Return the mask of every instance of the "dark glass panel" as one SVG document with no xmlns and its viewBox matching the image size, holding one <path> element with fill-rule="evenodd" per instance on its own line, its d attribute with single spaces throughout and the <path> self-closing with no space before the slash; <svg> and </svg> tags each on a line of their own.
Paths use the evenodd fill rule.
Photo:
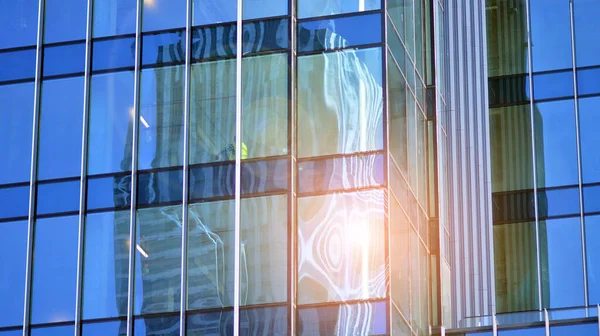
<svg viewBox="0 0 600 336">
<path fill-rule="evenodd" d="M 536 229 L 535 222 L 524 222 L 493 226 L 494 242 L 494 257 L 497 309 L 498 313 L 538 309 L 538 302 L 536 240 Z"/>
<path fill-rule="evenodd" d="M 227 163 L 229 164 L 224 164 L 205 166 L 190 168 L 190 183 L 189 198 L 192 200 L 197 200 L 218 197 L 233 196 L 235 189 L 235 167 L 233 163 Z"/>
<path fill-rule="evenodd" d="M 32 327 L 30 331 L 30 336 L 70 336 L 74 334 L 74 325 L 66 325 L 64 326 L 60 326 L 38 327 Z"/>
<path fill-rule="evenodd" d="M 584 335 L 598 335 L 598 323 L 583 323 L 581 324 L 577 324 L 557 326 L 550 326 L 550 336 L 561 336 Z"/>
<path fill-rule="evenodd" d="M 561 0 L 530 0 L 530 8 L 529 12 L 531 25 L 531 29 L 533 68 L 533 72 L 571 68 L 572 64 L 570 19 L 570 14 L 569 3 Z"/>
<path fill-rule="evenodd" d="M 98 178 L 90 177 L 87 182 L 87 210 L 119 208 L 129 207 L 131 194 L 130 195 L 131 182 L 130 184 L 131 176 L 129 175 L 120 175 L 116 176 L 102 177 Z"/>
<path fill-rule="evenodd" d="M 138 205 L 153 205 L 166 203 L 181 202 L 183 195 L 183 170 L 180 168 L 174 170 L 154 172 L 141 172 L 138 174 L 137 199 Z"/>
<path fill-rule="evenodd" d="M 225 57 L 234 57 L 236 54 L 236 28 L 235 24 L 224 24 L 226 25 L 192 28 L 192 36 L 191 57 L 192 61 L 206 59 Z"/>
<path fill-rule="evenodd" d="M 297 48 L 299 52 L 326 50 L 367 44 L 380 43 L 382 35 L 381 31 L 382 27 L 381 14 L 373 14 L 342 18 L 314 21 L 310 21 L 298 23 L 298 43 Z"/>
<path fill-rule="evenodd" d="M 19 80 L 34 79 L 35 75 L 36 59 L 36 50 L 34 49 L 21 50 L 8 52 L 0 52 L 0 64 L 2 64 L 2 70 L 0 73 L 0 82 Z"/>
<path fill-rule="evenodd" d="M 542 283 L 543 307 L 558 308 L 584 305 L 583 288 L 582 252 L 580 218 L 579 216 L 570 218 L 540 221 L 540 235 L 539 240 Z"/>
<path fill-rule="evenodd" d="M 75 0 L 45 0 L 44 29 L 44 43 L 50 43 L 85 39 L 86 30 L 87 8 L 87 1 Z"/>
<path fill-rule="evenodd" d="M 179 311 L 180 307 L 181 253 L 181 222 L 182 210 L 181 206 L 169 206 L 137 210 L 137 230 L 139 234 L 136 239 L 135 268 L 135 280 L 134 311 L 136 315 Z M 165 330 L 178 327 L 178 315 L 174 320 L 170 317 L 162 321 L 158 319 L 150 319 L 145 321 L 145 326 L 154 332 L 159 334 Z"/>
<path fill-rule="evenodd" d="M 240 316 L 239 329 L 240 335 L 274 335 L 283 336 L 288 335 L 288 310 L 287 306 L 281 306 L 277 307 L 254 308 L 246 309 L 240 309 Z"/>
<path fill-rule="evenodd" d="M 579 188 L 575 186 L 576 187 L 555 189 L 539 191 L 538 194 L 538 209 L 540 218 L 552 217 L 555 216 L 578 215 L 580 211 L 579 196 Z"/>
<path fill-rule="evenodd" d="M 0 208 L 0 219 L 18 217 L 27 217 L 29 208 L 29 184 L 24 186 L 14 187 L 0 187 L 0 204 L 3 204 Z"/>
<path fill-rule="evenodd" d="M 185 30 L 178 30 L 178 31 L 154 34 L 147 34 L 142 37 L 142 65 L 162 64 L 185 63 Z"/>
<path fill-rule="evenodd" d="M 145 69 L 141 71 L 140 114 L 139 127 L 139 159 L 138 169 L 146 169 L 179 166 L 183 165 L 183 126 L 184 66 L 176 66 L 152 69 Z"/>
<path fill-rule="evenodd" d="M 303 304 L 347 300 L 377 298 L 386 296 L 384 234 L 384 194 L 382 190 L 371 190 L 362 192 L 333 194 L 322 196 L 298 198 L 298 205 L 298 303 Z"/>
<path fill-rule="evenodd" d="M 188 335 L 193 336 L 216 335 L 229 335 L 233 334 L 233 312 L 231 309 L 226 311 L 217 311 L 211 312 L 190 314 L 187 316 L 186 327 L 186 331 Z"/>
<path fill-rule="evenodd" d="M 167 29 L 184 27 L 186 23 L 186 0 L 146 0 L 143 2 L 142 27 L 142 31 L 153 31 Z"/>
<path fill-rule="evenodd" d="M 580 137 L 581 153 L 582 179 L 583 183 L 593 183 L 600 182 L 600 150 L 598 146 L 600 142 L 600 132 L 597 131 L 600 127 L 600 96 L 591 98 L 579 99 L 579 115 Z"/>
<path fill-rule="evenodd" d="M 0 31 L 3 32 L 0 42 L 0 49 L 18 47 L 32 45 L 36 45 L 38 14 L 38 9 L 39 5 L 38 0 L 13 0 L 2 2 L 2 10 L 0 13 Z"/>
<path fill-rule="evenodd" d="M 136 336 L 171 335 L 179 335 L 180 331 L 180 320 L 178 315 L 166 315 L 164 316 L 137 318 L 135 319 L 133 329 L 133 335 Z"/>
<path fill-rule="evenodd" d="M 30 180 L 30 174 L 32 127 L 34 94 L 34 83 L 17 84 L 0 86 L 0 115 L 2 115 L 2 121 L 0 124 L 0 157 L 11 164 L 0 164 L 0 184 L 23 182 Z"/>
<path fill-rule="evenodd" d="M 346 13 L 359 12 L 377 9 L 379 9 L 381 4 L 380 0 L 367 0 L 363 1 L 359 0 L 327 0 L 323 1 L 307 0 L 298 0 L 298 16 L 302 18 L 309 17 L 315 17 L 338 14 Z"/>
<path fill-rule="evenodd" d="M 381 48 L 338 52 L 298 57 L 298 157 L 307 157 L 341 153 L 349 153 L 383 149 L 382 114 L 382 77 Z"/>
<path fill-rule="evenodd" d="M 573 82 L 573 71 L 560 71 L 562 72 L 557 72 L 545 74 L 537 74 L 533 76 L 533 85 L 534 99 L 539 100 L 553 98 L 571 97 L 574 95 Z"/>
<path fill-rule="evenodd" d="M 42 183 L 37 185 L 37 192 L 36 213 L 38 216 L 56 213 L 71 212 L 78 211 L 79 207 L 79 191 L 80 180 L 73 180 L 73 181 L 53 183 Z"/>
<path fill-rule="evenodd" d="M 600 30 L 600 22 L 598 18 L 600 15 L 600 3 L 594 0 L 578 0 L 573 2 L 574 12 L 574 20 L 576 59 L 578 67 L 596 65 L 600 64 L 600 60 L 598 56 L 600 53 L 600 34 L 596 33 Z"/>
<path fill-rule="evenodd" d="M 133 98 L 133 87 L 134 75 L 132 71 L 130 71 L 91 76 L 88 135 L 88 155 L 87 170 L 89 175 L 111 173 L 131 170 L 132 142 Z"/>
<path fill-rule="evenodd" d="M 88 336 L 125 335 L 126 333 L 126 321 L 112 321 L 104 322 L 82 323 L 82 328 L 81 332 L 82 336 Z"/>
<path fill-rule="evenodd" d="M 271 20 L 257 21 L 243 24 L 243 45 L 242 47 L 244 55 L 251 53 L 261 52 L 288 48 L 288 19 L 285 18 Z M 257 6 L 257 8 L 264 8 L 262 5 L 261 6 Z M 276 1 L 279 3 L 284 3 L 284 1 Z M 235 48 L 235 43 L 231 46 Z"/>
<path fill-rule="evenodd" d="M 70 74 L 83 73 L 85 68 L 85 43 L 78 43 L 74 44 L 47 47 L 44 47 L 43 52 L 43 75 L 44 77 Z"/>
<path fill-rule="evenodd" d="M 586 250 L 588 293 L 588 299 L 589 305 L 595 305 L 600 304 L 600 249 L 596 248 L 597 245 L 600 240 L 600 216 L 585 216 L 585 232 Z"/>
<path fill-rule="evenodd" d="M 120 68 L 134 67 L 135 43 L 135 37 L 126 37 L 124 38 L 96 41 L 92 41 L 92 71 L 106 70 Z"/>
<path fill-rule="evenodd" d="M 356 334 L 365 335 L 381 335 L 388 334 L 387 325 L 387 321 L 388 311 L 386 302 L 380 301 L 378 302 L 367 302 L 355 304 L 350 304 L 326 306 L 314 308 L 305 308 L 299 307 L 298 312 L 298 334 L 303 336 L 316 335 L 352 335 Z"/>
<path fill-rule="evenodd" d="M 513 222 L 534 221 L 535 219 L 535 195 L 532 189 L 528 189 L 524 190 L 505 192 L 492 193 L 492 200 L 493 204 L 492 209 L 494 224 L 500 224 Z M 547 213 L 547 206 L 539 208 L 540 213 Z M 539 198 L 546 197 L 542 193 Z"/>
<path fill-rule="evenodd" d="M 587 95 L 596 94 L 600 93 L 600 81 L 597 80 L 600 76 L 600 68 L 596 68 L 592 69 L 585 69 L 577 71 L 577 79 L 578 95 Z M 600 60 L 597 61 L 600 63 Z"/>
<path fill-rule="evenodd" d="M 509 105 L 515 105 L 527 103 L 530 99 L 529 84 L 529 76 L 524 74 L 515 75 L 489 78 L 488 82 L 489 98 L 489 107 L 499 107 Z M 549 91 L 539 80 L 539 77 L 548 76 L 550 75 L 538 75 L 538 77 L 534 79 L 534 82 L 537 78 L 536 94 L 554 96 L 563 94 L 553 92 L 552 87 Z M 572 85 L 568 88 L 569 82 L 559 84 L 562 86 L 553 91 L 561 92 L 568 91 L 572 96 Z M 567 87 L 566 91 L 564 88 L 565 84 Z M 537 91 L 539 86 L 540 93 Z"/>
<path fill-rule="evenodd" d="M 81 140 L 83 108 L 83 77 L 42 81 L 38 153 L 38 180 L 78 176 L 81 172 Z"/>
<path fill-rule="evenodd" d="M 82 319 L 92 319 L 125 316 L 127 312 L 129 238 L 129 211 L 118 211 L 93 214 L 86 215 L 85 226 L 83 272 Z"/>
<path fill-rule="evenodd" d="M 3 280 L 0 284 L 0 317 L 0 327 L 17 326 L 23 323 L 23 317 L 25 286 L 25 271 L 27 255 L 27 221 L 19 221 L 17 222 L 10 222 L 0 223 L 0 278 Z"/>
<path fill-rule="evenodd" d="M 77 263 L 78 216 L 70 216 L 68 217 L 56 217 L 36 220 L 34 238 L 33 269 L 31 303 L 31 324 L 61 322 L 74 320 L 75 314 Z M 73 336 L 73 331 L 69 334 Z"/>
<path fill-rule="evenodd" d="M 302 161 L 298 163 L 298 192 L 303 193 L 320 192 L 322 191 L 361 188 L 373 186 L 378 186 L 384 184 L 383 169 L 383 154 L 368 154 L 309 161 Z"/>
<path fill-rule="evenodd" d="M 93 0 L 93 8 L 92 12 L 93 16 L 92 20 L 93 24 L 92 31 L 93 37 L 97 37 L 119 35 L 131 33 L 135 33 L 136 13 L 136 0 Z"/>
</svg>

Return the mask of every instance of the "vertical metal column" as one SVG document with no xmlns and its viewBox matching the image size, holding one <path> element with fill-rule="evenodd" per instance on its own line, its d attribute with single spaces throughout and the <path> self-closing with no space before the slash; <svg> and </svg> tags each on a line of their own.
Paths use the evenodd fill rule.
<svg viewBox="0 0 600 336">
<path fill-rule="evenodd" d="M 79 336 L 81 328 L 82 305 L 83 273 L 83 259 L 84 255 L 83 250 L 84 246 L 85 226 L 85 217 L 86 195 L 87 185 L 86 181 L 87 177 L 87 160 L 88 128 L 89 119 L 88 115 L 90 95 L 89 90 L 90 86 L 91 58 L 92 20 L 93 0 L 87 0 L 86 42 L 85 49 L 84 90 L 83 105 L 81 153 L 80 182 L 78 228 L 77 272 L 76 292 L 75 313 L 75 326 L 74 335 Z"/>
<path fill-rule="evenodd" d="M 234 237 L 234 329 L 234 336 L 239 336 L 239 330 L 240 280 L 240 239 L 241 219 L 240 215 L 241 209 L 241 148 L 242 96 L 242 38 L 243 28 L 242 24 L 243 12 L 243 0 L 237 0 L 236 51 L 236 100 L 235 137 L 235 196 Z"/>
<path fill-rule="evenodd" d="M 493 336 L 498 336 L 498 331 L 497 326 L 498 328 L 496 316 L 494 313 L 492 316 L 492 328 Z"/>
<path fill-rule="evenodd" d="M 185 45 L 184 105 L 184 110 L 183 139 L 184 143 L 183 154 L 183 175 L 182 216 L 181 265 L 180 314 L 180 336 L 186 336 L 186 321 L 187 299 L 187 270 L 188 248 L 188 213 L 189 165 L 189 141 L 190 119 L 190 85 L 191 67 L 190 63 L 191 57 L 191 35 L 192 13 L 192 0 L 187 0 L 186 7 L 186 22 Z"/>
<path fill-rule="evenodd" d="M 136 240 L 136 214 L 137 192 L 137 177 L 138 155 L 138 130 L 139 122 L 140 70 L 142 13 L 143 0 L 137 0 L 136 5 L 136 17 L 134 75 L 134 110 L 132 124 L 132 157 L 130 189 L 130 208 L 129 243 L 129 258 L 128 281 L 127 329 L 127 335 L 133 335 L 133 328 L 134 322 L 133 318 L 135 303 L 135 262 Z"/>
<path fill-rule="evenodd" d="M 544 308 L 543 312 L 544 312 L 545 331 L 545 335 L 548 336 L 550 336 L 550 333 L 549 318 L 547 309 Z"/>
<path fill-rule="evenodd" d="M 288 308 L 288 329 L 290 335 L 296 335 L 296 284 L 297 280 L 296 269 L 297 262 L 296 249 L 297 226 L 296 213 L 296 142 L 296 128 L 297 105 L 295 97 L 296 95 L 296 62 L 297 58 L 296 49 L 296 0 L 288 0 L 288 8 L 290 20 L 289 27 L 289 35 L 290 47 L 288 57 L 288 119 L 288 149 L 290 157 L 289 166 L 289 175 L 288 212 L 288 296 L 289 303 Z"/>
</svg>

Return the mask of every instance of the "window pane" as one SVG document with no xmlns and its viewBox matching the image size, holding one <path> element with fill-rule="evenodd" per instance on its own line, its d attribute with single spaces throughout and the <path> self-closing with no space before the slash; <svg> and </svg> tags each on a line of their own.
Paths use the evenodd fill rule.
<svg viewBox="0 0 600 336">
<path fill-rule="evenodd" d="M 600 35 L 596 33 L 600 30 L 600 21 L 597 19 L 600 15 L 600 3 L 594 0 L 578 0 L 574 2 L 574 21 L 575 37 L 576 59 L 578 67 L 594 65 L 600 64 L 600 59 L 598 59 L 600 40 Z"/>
<path fill-rule="evenodd" d="M 181 206 L 170 206 L 165 207 L 142 209 L 138 210 L 137 219 L 136 257 L 135 286 L 135 315 L 179 311 L 180 306 L 181 250 L 181 219 L 182 211 Z M 154 330 L 163 324 L 159 323 L 155 320 L 150 320 L 145 323 Z"/>
<path fill-rule="evenodd" d="M 387 71 L 388 75 L 388 99 L 390 138 L 389 144 L 390 148 L 390 152 L 397 166 L 404 174 L 408 174 L 407 169 L 407 137 L 406 84 L 405 80 L 396 64 L 390 59 L 388 63 Z"/>
<path fill-rule="evenodd" d="M 233 335 L 233 309 L 225 311 L 218 311 L 202 313 L 190 314 L 188 315 L 186 323 L 186 330 L 189 335 Z"/>
<path fill-rule="evenodd" d="M 153 31 L 174 28 L 184 27 L 186 19 L 185 17 L 186 13 L 186 0 L 152 0 L 143 2 L 143 16 L 142 31 Z"/>
<path fill-rule="evenodd" d="M 45 0 L 44 31 L 44 43 L 50 43 L 85 39 L 87 12 L 87 2 L 79 0 Z"/>
<path fill-rule="evenodd" d="M 410 252 L 409 248 L 410 238 L 410 223 L 395 197 L 390 198 L 390 250 L 390 272 L 391 296 L 393 301 L 406 317 L 410 316 Z"/>
<path fill-rule="evenodd" d="M 570 16 L 569 3 L 561 0 L 531 0 L 530 3 L 531 28 L 533 67 L 534 72 L 549 70 L 563 69 L 572 67 Z"/>
<path fill-rule="evenodd" d="M 298 16 L 302 18 L 307 17 L 314 17 L 353 12 L 360 12 L 370 10 L 379 9 L 381 2 L 378 0 L 327 0 L 323 1 L 307 0 L 298 0 Z"/>
<path fill-rule="evenodd" d="M 140 318 L 136 318 L 134 322 L 133 331 L 134 336 L 168 335 L 179 335 L 180 331 L 180 320 L 178 315 L 169 315 L 165 316 L 152 317 Z"/>
<path fill-rule="evenodd" d="M 139 169 L 145 169 L 178 166 L 183 165 L 183 126 L 184 66 L 148 69 L 142 70 L 141 75 L 140 109 L 139 136 Z"/>
<path fill-rule="evenodd" d="M 36 214 L 41 215 L 57 213 L 72 212 L 78 211 L 79 207 L 80 180 L 74 180 L 73 181 L 53 183 L 48 183 L 38 184 L 37 191 Z"/>
<path fill-rule="evenodd" d="M 138 195 L 137 199 L 138 205 L 144 205 L 179 202 L 182 200 L 183 194 L 183 170 L 180 168 L 175 170 L 164 171 L 143 173 L 139 173 L 138 178 Z"/>
<path fill-rule="evenodd" d="M 74 325 L 68 325 L 66 326 L 55 326 L 49 327 L 31 328 L 30 333 L 31 336 L 69 336 L 74 334 Z"/>
<path fill-rule="evenodd" d="M 243 20 L 252 19 L 284 15 L 288 14 L 288 2 L 279 0 L 247 0 L 243 2 Z M 235 7 L 236 3 L 232 1 Z M 238 12 L 234 9 L 235 13 Z"/>
<path fill-rule="evenodd" d="M 600 304 L 600 250 L 596 247 L 600 239 L 600 216 L 585 216 L 585 223 L 586 254 L 587 268 L 588 294 L 589 305 L 595 305 Z"/>
<path fill-rule="evenodd" d="M 87 183 L 87 210 L 102 209 L 125 208 L 130 206 L 131 189 L 131 175 L 118 175 L 114 176 L 95 178 L 89 178 Z"/>
<path fill-rule="evenodd" d="M 12 1 L 5 1 L 2 3 L 3 9 L 0 13 L 0 29 L 3 33 L 0 43 L 0 49 L 11 48 L 36 44 L 38 16 L 38 9 L 39 5 L 38 0 L 14 0 Z"/>
<path fill-rule="evenodd" d="M 316 335 L 349 335 L 359 333 L 363 335 L 382 335 L 388 333 L 387 326 L 387 318 L 388 314 L 385 302 L 364 302 L 366 303 L 327 306 L 315 308 L 300 308 L 298 312 L 298 334 L 303 336 Z"/>
<path fill-rule="evenodd" d="M 0 74 L 0 82 L 19 80 L 31 80 L 35 77 L 36 55 L 35 47 L 34 49 L 21 50 L 9 52 L 0 52 L 0 64 L 3 64 L 3 68 Z"/>
<path fill-rule="evenodd" d="M 0 336 L 22 336 L 23 334 L 22 327 L 18 328 L 20 329 L 6 330 L 0 331 Z M 22 318 L 21 319 L 22 321 Z"/>
<path fill-rule="evenodd" d="M 78 44 L 73 44 L 48 47 L 44 47 L 43 52 L 43 77 L 70 74 L 83 73 L 85 68 L 85 43 L 76 43 Z"/>
<path fill-rule="evenodd" d="M 106 322 L 84 323 L 82 325 L 82 336 L 94 336 L 117 335 L 126 335 L 126 321 L 110 321 Z"/>
<path fill-rule="evenodd" d="M 236 31 L 235 24 L 227 24 L 220 26 L 214 26 L 195 28 L 192 29 L 192 38 L 191 57 L 192 61 L 206 59 L 224 57 L 234 57 L 236 54 Z M 191 68 L 194 69 L 194 64 Z"/>
<path fill-rule="evenodd" d="M 577 70 L 577 81 L 578 93 L 579 95 L 596 94 L 600 93 L 600 84 L 598 80 L 597 80 L 600 75 L 600 68 L 595 68 L 591 69 Z M 600 60 L 597 62 L 600 63 Z"/>
<path fill-rule="evenodd" d="M 234 0 L 192 0 L 193 14 L 193 25 L 202 25 L 232 21 L 236 21 L 237 15 L 237 2 Z"/>
<path fill-rule="evenodd" d="M 242 49 L 244 54 L 268 51 L 288 48 L 289 41 L 288 34 L 288 19 L 286 18 L 261 21 L 256 21 L 243 24 L 243 34 L 244 36 Z"/>
<path fill-rule="evenodd" d="M 507 330 L 500 330 L 498 333 L 499 336 L 545 336 L 545 328 L 541 327 L 535 328 L 528 327 L 530 328 L 517 329 Z"/>
<path fill-rule="evenodd" d="M 581 150 L 582 176 L 583 183 L 589 183 L 600 182 L 600 150 L 597 145 L 600 141 L 600 132 L 597 131 L 600 127 L 600 96 L 591 98 L 579 99 L 579 117 Z"/>
<path fill-rule="evenodd" d="M 250 309 L 240 309 L 240 320 L 239 325 L 240 335 L 266 335 L 288 335 L 288 308 L 285 306 L 280 306 L 278 307 L 252 308 Z"/>
<path fill-rule="evenodd" d="M 97 37 L 119 35 L 135 32 L 136 14 L 136 0 L 93 0 L 93 29 L 93 37 Z"/>
<path fill-rule="evenodd" d="M 83 77 L 70 78 L 44 81 L 42 83 L 38 154 L 38 179 L 43 180 L 48 179 L 79 176 L 81 167 L 81 143 L 83 99 Z"/>
<path fill-rule="evenodd" d="M 182 63 L 185 62 L 185 39 L 186 41 L 185 29 L 171 32 L 155 34 L 147 34 L 142 37 L 142 65 Z"/>
<path fill-rule="evenodd" d="M 56 217 L 36 220 L 34 236 L 33 271 L 31 301 L 32 306 L 31 319 L 31 324 L 71 321 L 75 319 L 75 303 L 77 268 L 78 217 L 73 215 L 68 217 Z"/>
<path fill-rule="evenodd" d="M 584 209 L 584 213 L 589 213 L 596 212 L 600 211 L 600 185 L 589 185 L 583 187 L 583 195 Z"/>
<path fill-rule="evenodd" d="M 543 301 L 544 307 L 553 308 L 580 306 L 584 305 L 583 290 L 582 255 L 580 221 L 579 217 L 550 220 L 540 222 L 540 252 L 542 283 L 544 296 Z"/>
<path fill-rule="evenodd" d="M 580 211 L 579 196 L 579 187 L 575 187 L 538 191 L 538 206 L 539 216 L 542 218 L 555 216 L 578 215 Z"/>
<path fill-rule="evenodd" d="M 85 223 L 84 261 L 82 319 L 91 319 L 123 316 L 127 314 L 128 273 L 129 261 L 129 211 L 118 211 L 93 214 L 87 214 Z"/>
<path fill-rule="evenodd" d="M 534 99 L 537 100 L 552 98 L 567 97 L 572 97 L 574 93 L 573 86 L 573 71 L 565 71 L 563 72 L 544 74 L 538 74 L 533 76 L 533 85 Z"/>
<path fill-rule="evenodd" d="M 34 87 L 33 83 L 17 84 L 0 86 L 0 113 L 3 121 L 0 125 L 0 157 L 11 164 L 4 164 L 0 165 L 0 184 L 23 182 L 28 181 L 30 176 L 31 149 Z"/>
<path fill-rule="evenodd" d="M 559 326 L 552 326 L 550 329 L 550 336 L 560 336 L 583 335 L 596 335 L 598 332 L 598 323 L 586 323 L 584 324 L 578 324 Z"/>
<path fill-rule="evenodd" d="M 24 186 L 0 188 L 0 204 L 3 204 L 0 208 L 0 219 L 19 217 L 27 217 L 29 209 L 29 184 Z"/>
<path fill-rule="evenodd" d="M 103 174 L 131 170 L 132 140 L 133 92 L 133 72 L 122 72 L 91 76 L 88 136 L 88 174 Z"/>
<path fill-rule="evenodd" d="M 0 284 L 0 317 L 0 327 L 17 326 L 23 324 L 23 316 L 25 285 L 25 274 L 27 243 L 27 221 L 19 221 L 17 222 L 10 222 L 0 223 L 0 277 L 2 281 Z"/>
<path fill-rule="evenodd" d="M 303 22 L 298 24 L 298 51 L 326 50 L 357 45 L 378 43 L 381 42 L 382 31 L 381 14 L 366 15 L 317 21 L 313 21 Z"/>
<path fill-rule="evenodd" d="M 382 120 L 381 48 L 329 53 L 302 57 L 298 57 L 298 156 L 303 157 L 383 149 Z"/>
<path fill-rule="evenodd" d="M 381 189 L 354 193 L 345 193 L 311 197 L 298 198 L 298 279 L 298 303 L 300 304 L 384 297 L 386 291 L 384 237 L 384 195 Z"/>
<path fill-rule="evenodd" d="M 122 68 L 134 68 L 135 37 L 125 37 L 127 38 L 114 39 L 92 42 L 92 71 L 104 70 Z"/>
</svg>

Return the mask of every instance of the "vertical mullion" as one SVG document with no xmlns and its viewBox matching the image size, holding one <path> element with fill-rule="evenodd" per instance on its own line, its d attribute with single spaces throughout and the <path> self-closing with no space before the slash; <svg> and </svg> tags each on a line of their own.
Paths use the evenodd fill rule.
<svg viewBox="0 0 600 336">
<path fill-rule="evenodd" d="M 127 327 L 127 335 L 133 335 L 133 326 L 134 322 L 133 317 L 135 302 L 135 273 L 136 217 L 137 189 L 138 143 L 139 110 L 140 82 L 141 36 L 142 12 L 143 0 L 137 0 L 136 5 L 136 17 L 134 73 L 134 114 L 132 122 L 132 166 L 130 186 L 130 212 L 129 235 L 129 254 L 128 283 Z"/>
<path fill-rule="evenodd" d="M 387 2 L 383 1 L 382 7 L 384 10 L 382 16 L 382 37 L 383 45 L 380 49 L 382 54 L 382 80 L 383 86 L 382 90 L 383 110 L 383 138 L 384 151 L 383 164 L 385 184 L 384 190 L 385 190 L 384 204 L 384 209 L 389 212 L 384 218 L 384 222 L 385 244 L 384 248 L 386 267 L 386 292 L 388 311 L 386 315 L 386 329 L 391 335 L 392 317 L 392 309 L 391 288 L 392 284 L 391 277 L 391 226 L 391 219 L 390 221 L 391 209 L 390 202 L 392 202 L 390 195 L 390 189 L 389 158 L 390 154 L 389 147 L 389 124 L 388 101 L 389 97 L 387 91 L 389 87 L 388 82 L 387 70 L 388 58 L 387 35 L 388 31 L 387 8 Z"/>
<path fill-rule="evenodd" d="M 87 6 L 85 58 L 84 81 L 83 113 L 82 122 L 81 161 L 80 182 L 79 208 L 78 229 L 77 271 L 75 314 L 75 327 L 74 336 L 80 336 L 82 308 L 83 268 L 83 255 L 85 228 L 85 213 L 86 195 L 87 159 L 88 127 L 89 119 L 88 115 L 90 95 L 90 89 L 91 49 L 93 0 L 87 0 Z"/>
<path fill-rule="evenodd" d="M 187 298 L 187 267 L 188 245 L 188 213 L 189 165 L 189 152 L 190 108 L 190 95 L 191 67 L 190 63 L 191 55 L 191 35 L 192 13 L 192 0 L 187 0 L 186 7 L 186 23 L 185 46 L 184 104 L 184 132 L 183 139 L 184 143 L 183 154 L 183 178 L 182 213 L 181 266 L 180 315 L 180 336 L 186 336 L 186 320 Z"/>
<path fill-rule="evenodd" d="M 288 245 L 287 247 L 288 253 L 288 329 L 290 335 L 296 335 L 296 318 L 295 314 L 296 298 L 296 236 L 297 232 L 296 209 L 296 153 L 295 146 L 296 142 L 295 138 L 296 132 L 296 84 L 296 0 L 288 0 L 289 27 L 288 74 L 287 78 L 288 82 L 288 147 L 290 159 L 289 164 L 289 188 L 287 204 L 288 221 L 287 229 Z"/>
<path fill-rule="evenodd" d="M 36 52 L 35 79 L 34 86 L 34 101 L 33 112 L 31 152 L 30 169 L 30 175 L 27 234 L 26 270 L 25 279 L 23 327 L 23 336 L 29 336 L 29 326 L 31 302 L 31 281 L 33 257 L 33 249 L 34 227 L 36 200 L 37 159 L 39 114 L 41 89 L 42 71 L 42 49 L 44 29 L 44 16 L 45 0 L 39 0 L 38 9 Z"/>
</svg>

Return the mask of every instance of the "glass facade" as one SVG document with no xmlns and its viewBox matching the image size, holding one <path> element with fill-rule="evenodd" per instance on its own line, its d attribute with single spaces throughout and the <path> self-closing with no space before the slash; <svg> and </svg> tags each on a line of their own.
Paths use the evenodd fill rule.
<svg viewBox="0 0 600 336">
<path fill-rule="evenodd" d="M 245 335 L 428 335 L 430 326 L 439 322 L 436 280 L 440 272 L 436 188 L 438 123 L 434 104 L 427 99 L 428 89 L 443 104 L 443 93 L 435 88 L 433 46 L 429 25 L 442 3 L 422 0 L 265 1 L 243 0 L 241 21 L 237 21 L 237 1 L 157 0 L 21 0 L 0 4 L 0 39 L 0 116 L 0 156 L 10 163 L 0 167 L 0 335 L 230 335 L 235 331 Z"/>
</svg>

